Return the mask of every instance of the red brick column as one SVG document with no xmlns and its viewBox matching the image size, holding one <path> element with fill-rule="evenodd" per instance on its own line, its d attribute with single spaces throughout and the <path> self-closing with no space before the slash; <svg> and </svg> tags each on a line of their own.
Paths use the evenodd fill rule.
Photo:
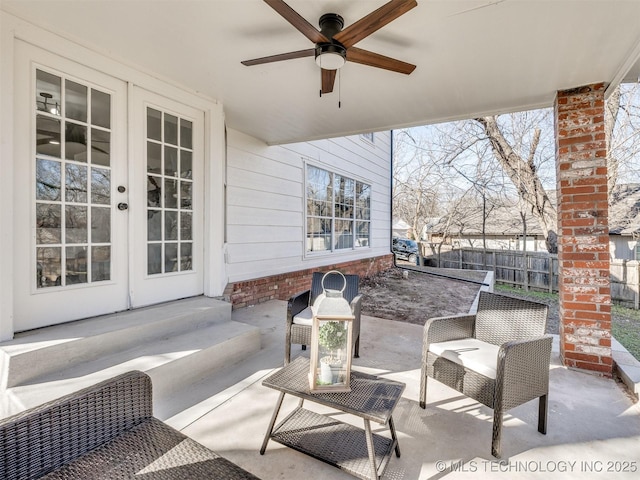
<svg viewBox="0 0 640 480">
<path fill-rule="evenodd" d="M 563 363 L 567 366 L 599 372 L 607 376 L 612 376 L 611 333 L 611 310 L 608 227 L 607 156 L 604 121 L 604 84 L 594 84 L 557 93 L 555 106 L 556 150 L 558 204 L 560 320 L 560 350 Z"/>
</svg>

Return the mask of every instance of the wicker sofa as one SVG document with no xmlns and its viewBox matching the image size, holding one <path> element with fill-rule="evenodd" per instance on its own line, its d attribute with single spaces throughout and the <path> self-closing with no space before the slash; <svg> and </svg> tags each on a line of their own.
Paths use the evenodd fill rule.
<svg viewBox="0 0 640 480">
<path fill-rule="evenodd" d="M 256 479 L 256 477 L 152 416 L 152 393 L 151 379 L 144 373 L 135 371 L 126 373 L 0 421 L 0 478 L 4 480 L 57 479 L 73 480 L 106 479 L 188 480 L 193 479 Z"/>
</svg>

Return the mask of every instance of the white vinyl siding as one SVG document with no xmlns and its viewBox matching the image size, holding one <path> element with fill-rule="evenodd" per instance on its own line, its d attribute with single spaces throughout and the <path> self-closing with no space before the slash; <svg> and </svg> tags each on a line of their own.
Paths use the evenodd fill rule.
<svg viewBox="0 0 640 480">
<path fill-rule="evenodd" d="M 376 133 L 376 145 L 361 141 L 360 135 L 276 146 L 269 146 L 250 136 L 230 129 L 228 133 L 227 156 L 227 241 L 225 255 L 229 282 L 238 281 L 308 268 L 318 268 L 331 263 L 381 256 L 389 253 L 390 212 L 390 163 L 390 132 Z M 313 166 L 332 172 L 370 186 L 369 215 L 369 245 L 365 248 L 346 248 L 330 252 L 306 253 L 306 221 L 305 162 L 312 162 Z"/>
</svg>

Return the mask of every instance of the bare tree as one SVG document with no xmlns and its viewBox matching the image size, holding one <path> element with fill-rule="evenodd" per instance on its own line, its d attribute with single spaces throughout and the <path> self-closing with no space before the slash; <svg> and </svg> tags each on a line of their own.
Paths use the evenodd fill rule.
<svg viewBox="0 0 640 480">
<path fill-rule="evenodd" d="M 432 250 L 437 256 L 437 267 L 441 266 L 441 256 L 444 245 L 451 242 L 454 236 L 464 230 L 465 224 L 471 220 L 465 207 L 468 203 L 474 189 L 468 189 L 465 191 L 461 191 L 453 184 L 449 184 L 447 188 L 443 189 L 444 196 L 441 198 L 443 211 L 445 212 L 439 219 L 437 224 L 438 234 L 438 238 L 432 238 L 430 244 Z"/>
<path fill-rule="evenodd" d="M 394 183 L 393 196 L 393 207 L 394 215 L 401 218 L 409 223 L 416 239 L 420 240 L 429 220 L 439 213 L 439 198 L 443 177 L 438 165 L 438 161 L 434 159 L 427 140 L 406 130 L 401 130 L 395 137 L 395 151 L 393 179 Z"/>
<path fill-rule="evenodd" d="M 403 214 L 418 232 L 419 218 L 425 218 L 437 212 L 448 229 L 464 220 L 456 217 L 455 201 L 442 199 L 443 184 L 451 182 L 458 187 L 457 198 L 470 199 L 470 193 L 461 193 L 471 186 L 478 191 L 494 195 L 503 186 L 502 198 L 509 197 L 509 187 L 518 198 L 525 237 L 529 226 L 525 222 L 527 215 L 532 215 L 542 231 L 549 252 L 557 253 L 557 212 L 555 204 L 546 189 L 555 189 L 555 148 L 553 118 L 551 108 L 496 116 L 479 117 L 473 120 L 436 125 L 403 131 L 406 164 L 397 164 L 394 173 L 397 188 L 394 197 L 394 206 L 409 201 L 413 207 L 404 206 Z M 608 163 L 609 194 L 620 181 L 640 180 L 640 85 L 634 84 L 617 87 L 608 98 L 605 115 L 605 129 L 609 152 Z M 413 156 L 407 154 L 413 150 Z"/>
<path fill-rule="evenodd" d="M 620 85 L 614 89 L 607 102 L 605 110 L 605 135 L 608 152 L 607 166 L 608 184 L 608 193 L 610 199 L 618 179 L 620 159 L 614 148 L 614 132 L 618 116 L 620 110 L 621 92 Z"/>
<path fill-rule="evenodd" d="M 474 119 L 482 126 L 487 139 L 490 143 L 495 157 L 511 180 L 517 191 L 519 196 L 528 207 L 541 226 L 549 253 L 557 253 L 557 213 L 555 205 L 551 202 L 537 172 L 536 152 L 540 143 L 541 129 L 536 126 L 531 133 L 531 139 L 528 143 L 528 151 L 523 149 L 527 147 L 523 142 L 518 145 L 518 131 L 511 136 L 516 142 L 510 142 L 495 116 Z M 517 150 L 516 145 L 522 148 Z"/>
<path fill-rule="evenodd" d="M 612 195 L 614 187 L 622 182 L 627 183 L 632 181 L 639 182 L 640 176 L 640 83 L 619 85 L 609 96 L 605 113 L 605 129 L 608 151 L 608 182 L 610 203 L 616 200 Z"/>
</svg>

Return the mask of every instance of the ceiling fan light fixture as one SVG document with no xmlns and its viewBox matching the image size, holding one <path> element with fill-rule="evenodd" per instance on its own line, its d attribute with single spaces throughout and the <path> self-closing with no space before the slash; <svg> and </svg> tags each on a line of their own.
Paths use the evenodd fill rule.
<svg viewBox="0 0 640 480">
<path fill-rule="evenodd" d="M 346 62 L 346 49 L 340 45 L 334 44 L 323 44 L 316 46 L 315 57 L 316 64 L 321 68 L 327 70 L 336 70 L 342 67 Z"/>
</svg>

